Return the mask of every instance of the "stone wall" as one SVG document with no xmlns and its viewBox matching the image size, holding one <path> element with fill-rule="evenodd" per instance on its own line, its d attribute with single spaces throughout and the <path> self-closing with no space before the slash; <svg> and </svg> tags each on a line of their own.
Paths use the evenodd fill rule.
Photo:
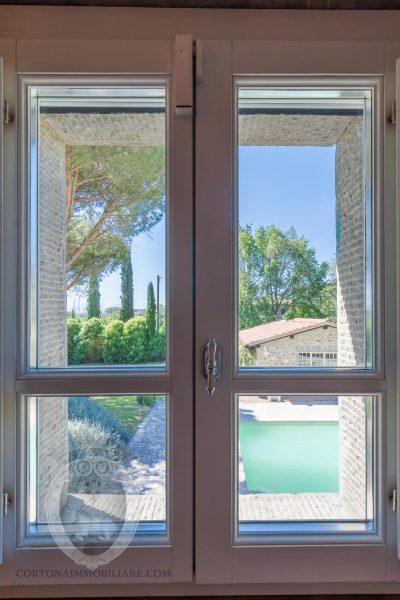
<svg viewBox="0 0 400 600">
<path fill-rule="evenodd" d="M 352 367 L 365 367 L 365 228 L 364 191 L 365 180 L 364 175 L 364 142 L 363 119 L 357 116 L 352 121 L 338 141 L 336 148 L 336 209 L 337 231 L 337 283 L 338 287 L 337 300 L 338 349 L 340 365 Z"/>
<path fill-rule="evenodd" d="M 49 126 L 44 119 L 40 121 L 40 144 L 38 209 L 38 265 L 38 304 L 40 308 L 38 312 L 38 367 L 62 367 L 67 365 L 66 296 L 65 246 L 66 242 L 65 187 L 65 144 Z M 67 406 L 67 398 L 52 397 L 38 399 L 38 441 L 38 520 L 45 523 L 45 501 L 52 479 L 68 461 Z M 65 502 L 66 494 L 60 500 Z"/>
<path fill-rule="evenodd" d="M 363 118 L 356 116 L 338 141 L 336 148 L 336 202 L 337 230 L 337 273 L 338 291 L 337 295 L 338 359 L 340 365 L 346 367 L 365 367 L 365 258 L 364 137 Z M 366 406 L 364 398 L 356 396 L 340 396 L 338 400 L 339 408 L 340 464 L 340 494 L 343 501 L 351 505 L 361 519 L 366 517 L 366 456 L 367 452 L 366 427 Z"/>
<path fill-rule="evenodd" d="M 265 343 L 256 348 L 256 366 L 281 367 L 292 367 L 298 365 L 298 352 L 322 351 L 329 352 L 337 352 L 337 332 L 335 327 L 328 326 L 316 328 L 312 330 L 297 333 L 292 336 L 288 336 Z"/>
<path fill-rule="evenodd" d="M 39 184 L 38 203 L 38 267 L 38 367 L 42 368 L 51 367 L 64 367 L 67 363 L 66 309 L 67 305 L 66 292 L 66 193 L 65 166 L 65 145 L 59 136 L 50 128 L 45 119 L 41 119 L 40 136 Z"/>
</svg>

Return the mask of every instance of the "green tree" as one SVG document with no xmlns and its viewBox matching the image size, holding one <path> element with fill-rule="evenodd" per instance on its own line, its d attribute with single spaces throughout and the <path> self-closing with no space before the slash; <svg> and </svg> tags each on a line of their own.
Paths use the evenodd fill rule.
<svg viewBox="0 0 400 600">
<path fill-rule="evenodd" d="M 255 353 L 251 351 L 248 347 L 244 346 L 240 341 L 239 346 L 239 365 L 242 366 L 251 366 L 255 365 Z"/>
<path fill-rule="evenodd" d="M 67 322 L 67 329 L 68 351 L 68 365 L 74 365 L 83 363 L 85 358 L 86 346 L 85 341 L 81 334 L 81 323 L 78 319 L 74 318 L 69 318 Z"/>
<path fill-rule="evenodd" d="M 120 318 L 124 323 L 134 316 L 134 298 L 133 275 L 131 256 L 130 253 L 127 258 L 122 262 L 121 269 L 121 305 Z"/>
<path fill-rule="evenodd" d="M 88 280 L 92 271 L 95 271 L 103 277 L 108 275 L 117 270 L 126 259 L 128 253 L 125 241 L 118 235 L 108 231 L 99 238 L 86 247 L 85 251 L 80 254 L 68 268 L 67 273 L 67 288 L 86 293 L 87 289 Z M 67 235 L 71 244 L 75 244 L 74 239 L 78 240 L 87 234 L 90 230 L 90 224 L 85 217 L 81 216 L 71 221 Z"/>
<path fill-rule="evenodd" d="M 165 350 L 166 341 L 165 328 L 160 328 L 158 332 L 156 331 L 153 336 L 149 342 L 149 348 L 150 360 L 155 361 L 161 361 L 165 360 L 166 348 Z"/>
<path fill-rule="evenodd" d="M 321 301 L 326 286 L 329 267 L 327 262 L 319 263 L 316 257 L 315 250 L 304 237 L 299 237 L 293 227 L 284 232 L 276 226 L 259 227 L 253 232 L 251 226 L 248 225 L 239 229 L 239 317 L 241 329 L 279 319 L 283 313 L 286 319 L 301 317 L 320 318 L 325 316 Z"/>
<path fill-rule="evenodd" d="M 88 319 L 95 317 L 99 318 L 101 313 L 100 306 L 100 299 L 99 278 L 96 272 L 92 271 L 89 278 L 89 286 L 87 304 L 87 309 Z"/>
<path fill-rule="evenodd" d="M 66 203 L 67 225 L 67 280 L 69 288 L 77 286 L 85 286 L 93 269 L 110 272 L 118 268 L 133 237 L 150 229 L 159 222 L 165 211 L 165 152 L 164 147 L 106 146 L 66 146 Z"/>
<path fill-rule="evenodd" d="M 124 324 L 124 338 L 126 350 L 126 362 L 131 363 L 139 363 L 146 362 L 149 358 L 149 346 L 148 333 L 146 323 L 146 319 L 140 316 L 132 318 Z"/>
<path fill-rule="evenodd" d="M 102 359 L 104 340 L 104 325 L 100 319 L 95 317 L 86 321 L 82 326 L 81 335 L 84 341 L 86 350 L 86 357 L 85 359 L 87 363 L 100 363 Z"/>
<path fill-rule="evenodd" d="M 329 268 L 327 276 L 327 282 L 322 292 L 321 297 L 321 311 L 324 316 L 334 322 L 336 322 L 337 318 L 337 284 L 336 261 L 334 260 L 329 263 Z"/>
<path fill-rule="evenodd" d="M 147 302 L 146 321 L 149 338 L 152 339 L 155 333 L 156 329 L 156 307 L 154 289 L 153 283 L 149 281 L 147 289 Z"/>
<path fill-rule="evenodd" d="M 124 323 L 118 319 L 107 324 L 104 331 L 103 359 L 105 363 L 114 364 L 120 364 L 125 362 L 125 352 Z"/>
</svg>

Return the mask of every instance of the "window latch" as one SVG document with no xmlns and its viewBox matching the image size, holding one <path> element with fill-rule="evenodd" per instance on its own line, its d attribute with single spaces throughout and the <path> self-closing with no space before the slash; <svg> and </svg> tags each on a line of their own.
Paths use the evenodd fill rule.
<svg viewBox="0 0 400 600">
<path fill-rule="evenodd" d="M 4 516 L 6 516 L 8 511 L 8 507 L 12 502 L 12 500 L 8 493 L 7 492 L 2 494 L 2 511 Z"/>
<path fill-rule="evenodd" d="M 221 362 L 222 352 L 221 348 L 214 338 L 209 338 L 208 342 L 202 347 L 203 365 L 203 375 L 207 380 L 206 390 L 210 396 L 214 393 L 216 383 L 219 379 L 221 375 Z"/>
<path fill-rule="evenodd" d="M 389 496 L 389 500 L 390 499 L 392 504 L 392 508 L 393 512 L 397 512 L 397 489 L 393 489 Z"/>
<path fill-rule="evenodd" d="M 391 105 L 391 111 L 389 119 L 390 123 L 391 123 L 395 125 L 396 123 L 396 103 L 394 100 Z"/>
<path fill-rule="evenodd" d="M 9 102 L 6 100 L 4 100 L 3 107 L 3 122 L 4 124 L 8 124 L 13 121 L 13 117 L 10 115 L 9 106 Z"/>
</svg>

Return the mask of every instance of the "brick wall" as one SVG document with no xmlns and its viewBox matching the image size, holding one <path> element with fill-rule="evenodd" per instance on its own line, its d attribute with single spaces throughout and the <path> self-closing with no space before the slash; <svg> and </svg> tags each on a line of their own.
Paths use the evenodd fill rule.
<svg viewBox="0 0 400 600">
<path fill-rule="evenodd" d="M 38 327 L 38 367 L 58 367 L 67 365 L 66 306 L 66 214 L 65 148 L 64 143 L 42 117 L 40 131 L 40 158 L 38 206 L 38 235 L 39 239 L 38 250 L 38 260 L 39 264 L 38 279 L 39 318 Z"/>
<path fill-rule="evenodd" d="M 338 302 L 337 315 L 339 364 L 352 367 L 364 367 L 365 361 L 365 326 L 364 317 L 365 295 L 365 281 L 364 270 L 365 252 L 364 169 L 363 162 L 364 158 L 363 125 L 362 117 L 354 117 L 352 121 L 338 141 L 336 148 L 336 208 L 337 230 L 337 268 Z"/>
<path fill-rule="evenodd" d="M 38 206 L 39 210 L 38 233 L 39 240 L 38 249 L 38 301 L 40 309 L 38 316 L 38 367 L 61 367 L 67 365 L 65 248 L 66 238 L 65 197 L 65 145 L 58 135 L 50 128 L 43 117 L 40 124 L 40 160 Z M 52 478 L 68 460 L 67 407 L 67 398 L 40 398 L 38 403 L 38 521 L 45 521 L 45 501 Z M 66 493 L 61 500 L 65 501 Z"/>
<path fill-rule="evenodd" d="M 340 365 L 351 367 L 364 367 L 365 363 L 365 290 L 364 263 L 365 259 L 364 162 L 364 139 L 363 118 L 356 116 L 351 122 L 338 141 L 336 149 L 337 274 L 338 288 L 338 312 L 337 316 L 338 338 L 338 360 Z M 364 399 L 356 396 L 340 396 L 338 400 L 339 406 L 340 466 L 340 495 L 345 502 L 350 503 L 360 518 L 364 518 L 366 509 L 366 407 Z"/>
<path fill-rule="evenodd" d="M 291 337 L 287 336 L 283 338 L 277 339 L 261 345 L 256 350 L 256 366 L 281 367 L 290 367 L 297 366 L 298 362 L 298 352 L 322 351 L 337 352 L 337 332 L 335 327 L 328 326 L 327 328 L 320 327 L 312 330 L 295 334 Z"/>
</svg>

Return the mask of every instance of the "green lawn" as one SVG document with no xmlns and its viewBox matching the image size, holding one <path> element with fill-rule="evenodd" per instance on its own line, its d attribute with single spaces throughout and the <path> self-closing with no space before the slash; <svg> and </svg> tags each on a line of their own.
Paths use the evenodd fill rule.
<svg viewBox="0 0 400 600">
<path fill-rule="evenodd" d="M 101 403 L 104 407 L 108 409 L 127 431 L 133 435 L 137 428 L 152 406 L 158 399 L 162 399 L 163 396 L 91 396 L 91 400 Z M 139 402 L 139 398 L 144 401 Z"/>
</svg>

